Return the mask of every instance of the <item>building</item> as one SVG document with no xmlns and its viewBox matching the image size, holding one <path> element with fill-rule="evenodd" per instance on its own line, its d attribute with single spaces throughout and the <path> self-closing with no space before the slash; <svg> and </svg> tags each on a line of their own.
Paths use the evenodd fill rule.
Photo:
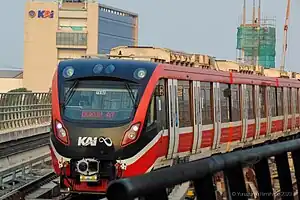
<svg viewBox="0 0 300 200">
<path fill-rule="evenodd" d="M 86 55 L 92 55 L 108 53 L 111 48 L 116 46 L 125 45 L 133 46 L 138 44 L 138 15 L 130 12 L 100 4 L 96 1 L 88 0 L 77 0 L 39 1 L 30 0 L 26 2 L 25 14 L 24 37 L 24 70 L 23 81 L 24 87 L 30 90 L 38 92 L 43 92 L 48 91 L 51 86 L 52 76 L 57 65 L 62 60 L 76 58 L 80 58 Z"/>
<path fill-rule="evenodd" d="M 244 1 L 243 18 L 242 22 L 238 28 L 237 35 L 237 62 L 244 64 L 257 66 L 261 66 L 265 68 L 275 68 L 276 48 L 276 22 L 275 18 L 261 18 L 261 5 L 259 4 L 257 9 L 255 4 L 255 0 L 253 0 L 253 13 L 251 22 L 246 21 L 246 1 Z M 261 1 L 258 2 L 261 3 Z"/>
<path fill-rule="evenodd" d="M 22 88 L 23 86 L 23 69 L 14 69 L 0 68 L 0 93 L 5 93 L 13 89 Z"/>
</svg>

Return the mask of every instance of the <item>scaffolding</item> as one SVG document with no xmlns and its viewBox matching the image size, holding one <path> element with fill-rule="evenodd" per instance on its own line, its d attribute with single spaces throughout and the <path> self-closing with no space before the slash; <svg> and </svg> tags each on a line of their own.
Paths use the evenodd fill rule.
<svg viewBox="0 0 300 200">
<path fill-rule="evenodd" d="M 246 6 L 244 2 L 243 20 L 241 24 L 237 29 L 237 47 L 236 45 L 237 53 L 237 62 L 246 65 L 261 66 L 265 68 L 275 68 L 276 46 L 276 18 L 261 18 L 260 13 L 260 2 L 259 0 L 258 15 L 256 19 L 256 11 L 255 0 L 253 2 L 253 14 L 251 22 L 246 22 Z"/>
<path fill-rule="evenodd" d="M 275 19 L 263 19 L 260 25 L 254 26 L 247 26 L 242 25 L 238 27 L 237 36 L 237 50 L 239 51 L 237 60 L 245 64 L 262 66 L 265 68 L 275 68 L 276 46 L 276 30 Z"/>
</svg>

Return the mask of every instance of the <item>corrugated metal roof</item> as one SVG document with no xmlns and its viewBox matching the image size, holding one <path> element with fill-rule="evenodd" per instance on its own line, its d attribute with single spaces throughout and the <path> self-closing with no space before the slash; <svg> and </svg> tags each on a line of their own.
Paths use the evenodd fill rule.
<svg viewBox="0 0 300 200">
<path fill-rule="evenodd" d="M 23 73 L 23 69 L 12 69 L 4 68 L 0 68 L 0 78 L 15 78 L 22 74 Z"/>
</svg>

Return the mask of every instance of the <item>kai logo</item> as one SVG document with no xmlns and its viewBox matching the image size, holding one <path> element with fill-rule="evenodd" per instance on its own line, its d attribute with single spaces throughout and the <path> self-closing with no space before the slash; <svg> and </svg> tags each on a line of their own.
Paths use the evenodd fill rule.
<svg viewBox="0 0 300 200">
<path fill-rule="evenodd" d="M 97 139 L 98 141 L 97 137 L 79 137 L 78 140 L 78 146 L 96 146 L 97 144 Z"/>
<path fill-rule="evenodd" d="M 38 10 L 37 17 L 40 18 L 53 18 L 54 16 L 54 11 L 52 10 Z"/>
<path fill-rule="evenodd" d="M 78 140 L 78 146 L 96 146 L 97 144 L 97 142 L 102 143 L 104 143 L 106 146 L 111 147 L 113 144 L 112 140 L 110 138 L 100 137 L 99 138 L 95 137 L 79 137 Z"/>
</svg>

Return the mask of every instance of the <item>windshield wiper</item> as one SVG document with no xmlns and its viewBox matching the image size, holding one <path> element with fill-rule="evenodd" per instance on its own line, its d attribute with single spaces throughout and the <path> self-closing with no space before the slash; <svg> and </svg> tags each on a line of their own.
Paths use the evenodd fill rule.
<svg viewBox="0 0 300 200">
<path fill-rule="evenodd" d="M 64 101 L 62 103 L 62 108 L 64 109 L 69 102 L 72 97 L 74 94 L 75 90 L 74 90 L 76 86 L 77 86 L 79 82 L 78 79 L 76 79 L 71 86 L 66 92 L 64 96 Z"/>
<path fill-rule="evenodd" d="M 133 92 L 128 83 L 129 82 L 125 82 L 125 84 L 126 88 L 129 93 L 131 100 L 135 109 L 137 109 L 136 98 L 134 96 Z"/>
</svg>

